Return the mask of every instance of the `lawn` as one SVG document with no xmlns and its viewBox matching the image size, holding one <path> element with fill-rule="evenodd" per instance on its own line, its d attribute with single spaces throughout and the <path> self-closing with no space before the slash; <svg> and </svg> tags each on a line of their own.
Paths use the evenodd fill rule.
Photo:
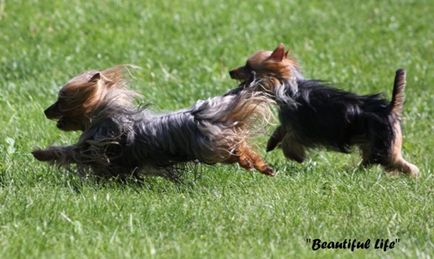
<svg viewBox="0 0 434 259">
<path fill-rule="evenodd" d="M 274 0 L 234 1 L 196 1 L 192 0 L 156 1 L 77 1 L 17 1 L 0 0 L 0 258 L 120 258 L 124 257 L 195 258 L 291 258 L 322 256 L 327 257 L 434 257 L 434 139 L 433 134 L 434 96 L 434 27 L 433 22 L 434 4 L 432 0 L 368 1 L 280 1 Z M 228 70 L 243 63 L 248 55 L 259 49 L 273 49 L 280 42 L 285 43 L 299 60 L 307 78 L 318 78 L 335 82 L 342 88 L 364 94 L 383 91 L 390 98 L 395 68 L 404 67 L 408 72 L 404 118 L 404 155 L 422 170 L 420 179 L 387 175 L 378 167 L 358 170 L 359 156 L 320 151 L 312 151 L 307 162 L 301 165 L 285 160 L 280 152 L 264 153 L 265 137 L 257 139 L 257 146 L 279 173 L 273 178 L 245 171 L 236 166 L 200 166 L 187 172 L 184 183 L 177 184 L 156 178 L 147 179 L 144 183 L 97 182 L 80 178 L 34 160 L 29 152 L 35 147 L 74 142 L 80 134 L 60 132 L 43 114 L 43 110 L 54 101 L 61 85 L 80 71 L 126 63 L 140 65 L 131 86 L 144 95 L 144 102 L 150 102 L 157 111 L 171 110 L 189 107 L 197 100 L 221 94 L 237 84 L 228 77 Z M 347 249 L 313 251 L 306 239 L 329 241 L 380 239 L 400 240 L 393 248 L 386 251 L 373 249 L 351 251 Z"/>
</svg>

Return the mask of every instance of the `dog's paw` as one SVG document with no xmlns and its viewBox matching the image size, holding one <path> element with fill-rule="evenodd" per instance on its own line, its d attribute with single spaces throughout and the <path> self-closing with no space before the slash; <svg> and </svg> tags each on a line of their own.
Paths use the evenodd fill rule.
<svg viewBox="0 0 434 259">
<path fill-rule="evenodd" d="M 420 171 L 418 167 L 414 165 L 409 163 L 408 165 L 408 169 L 407 172 L 410 176 L 416 178 L 421 176 Z"/>
<path fill-rule="evenodd" d="M 275 176 L 274 169 L 271 167 L 267 165 L 268 166 L 265 166 L 261 172 L 266 175 L 271 176 Z"/>
<path fill-rule="evenodd" d="M 53 153 L 50 151 L 40 149 L 36 149 L 31 152 L 35 159 L 39 160 L 40 161 L 50 161 L 54 159 Z"/>
</svg>

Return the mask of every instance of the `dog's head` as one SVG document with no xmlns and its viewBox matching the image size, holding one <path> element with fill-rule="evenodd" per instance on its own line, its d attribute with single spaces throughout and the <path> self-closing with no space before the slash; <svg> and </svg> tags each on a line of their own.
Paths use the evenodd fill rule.
<svg viewBox="0 0 434 259">
<path fill-rule="evenodd" d="M 120 68 L 112 68 L 102 71 L 96 71 L 94 70 L 85 72 L 75 77 L 65 84 L 59 92 L 57 101 L 44 111 L 45 114 L 48 119 L 57 120 L 57 127 L 62 130 L 67 131 L 85 130 L 88 125 L 89 125 L 92 112 L 99 108 L 106 95 L 116 84 L 120 79 Z"/>
<path fill-rule="evenodd" d="M 295 58 L 287 55 L 289 51 L 285 51 L 285 46 L 281 42 L 278 47 L 273 51 L 259 51 L 254 54 L 248 58 L 245 65 L 234 69 L 229 72 L 232 79 L 243 81 L 249 81 L 255 78 L 255 77 L 260 78 L 270 76 L 275 77 L 279 79 L 289 79 L 293 77 L 300 77 L 301 73 L 300 68 Z"/>
</svg>

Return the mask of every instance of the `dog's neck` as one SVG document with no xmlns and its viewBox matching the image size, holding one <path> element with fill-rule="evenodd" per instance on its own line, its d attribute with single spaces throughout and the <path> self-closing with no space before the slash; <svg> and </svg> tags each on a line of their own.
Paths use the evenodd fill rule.
<svg viewBox="0 0 434 259">
<path fill-rule="evenodd" d="M 129 114 L 133 114 L 137 113 L 137 109 L 134 104 L 134 99 L 140 95 L 135 92 L 124 88 L 116 88 L 110 90 L 103 96 L 98 104 L 83 122 L 85 130 L 97 124 L 102 120 L 115 117 L 121 114 L 125 115 Z"/>
<path fill-rule="evenodd" d="M 277 95 L 281 94 L 282 90 L 281 88 L 285 88 L 285 94 L 293 95 L 297 94 L 298 90 L 298 86 L 297 81 L 305 79 L 303 75 L 300 67 L 296 64 L 288 64 L 283 66 L 280 70 L 276 71 L 276 73 L 270 73 L 258 76 L 257 81 L 265 81 L 264 85 L 265 85 L 266 90 L 272 94 Z M 254 74 L 253 77 L 255 81 L 255 74 Z"/>
<path fill-rule="evenodd" d="M 267 76 L 265 77 L 258 78 L 253 82 L 251 83 L 251 87 L 257 91 L 262 91 L 269 95 L 278 105 L 291 106 L 297 105 L 295 99 L 299 91 L 298 86 L 298 80 L 301 80 L 295 77 L 287 78 L 281 78 L 273 76 Z"/>
<path fill-rule="evenodd" d="M 281 78 L 273 76 L 264 77 L 258 78 L 250 84 L 258 90 L 265 91 L 265 92 L 274 96 L 278 96 L 283 93 L 287 95 L 293 96 L 297 94 L 298 90 L 298 86 L 297 81 L 300 80 L 295 77 L 287 78 Z"/>
</svg>

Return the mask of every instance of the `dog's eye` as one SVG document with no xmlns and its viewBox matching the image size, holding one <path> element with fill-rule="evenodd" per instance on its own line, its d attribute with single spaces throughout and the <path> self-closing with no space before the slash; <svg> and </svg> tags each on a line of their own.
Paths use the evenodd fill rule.
<svg viewBox="0 0 434 259">
<path fill-rule="evenodd" d="M 247 71 L 252 71 L 253 70 L 249 63 L 246 63 L 244 67 Z"/>
</svg>

